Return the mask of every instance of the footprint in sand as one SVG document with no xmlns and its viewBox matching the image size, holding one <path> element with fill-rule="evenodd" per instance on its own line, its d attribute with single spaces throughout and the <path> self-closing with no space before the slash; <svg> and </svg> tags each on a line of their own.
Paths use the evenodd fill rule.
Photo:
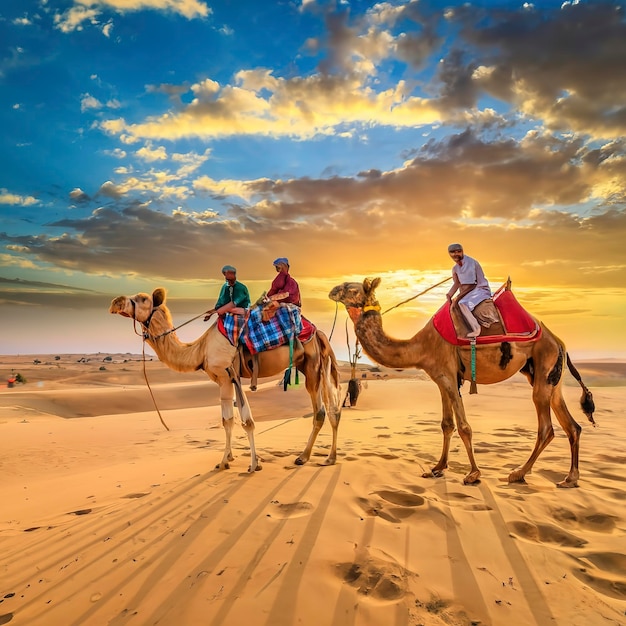
<svg viewBox="0 0 626 626">
<path fill-rule="evenodd" d="M 622 600 L 626 600 L 626 583 L 623 579 L 621 580 L 612 579 L 590 573 L 586 567 L 581 567 L 572 571 L 575 577 L 599 593 L 611 598 Z M 624 555 L 614 555 L 619 557 L 625 558 Z"/>
<path fill-rule="evenodd" d="M 562 547 L 577 548 L 584 546 L 587 541 L 563 530 L 555 526 L 544 524 L 537 525 L 523 521 L 516 521 L 509 524 L 514 534 L 524 539 L 538 543 L 550 543 L 562 546 Z"/>
<path fill-rule="evenodd" d="M 357 502 L 362 510 L 367 516 L 374 517 L 379 517 L 393 523 L 398 523 L 403 519 L 409 517 L 415 513 L 415 508 L 425 505 L 425 499 L 417 494 L 402 491 L 380 490 L 372 493 L 382 499 L 379 501 L 367 498 L 358 498 Z M 395 506 L 385 509 L 385 502 Z"/>
<path fill-rule="evenodd" d="M 374 493 L 392 504 L 407 507 L 415 507 L 424 505 L 425 501 L 423 497 L 415 494 L 401 491 L 382 490 L 374 492 Z"/>
<path fill-rule="evenodd" d="M 407 591 L 407 581 L 412 574 L 396 563 L 368 557 L 357 562 L 337 564 L 336 568 L 339 578 L 356 589 L 358 593 L 378 600 L 395 601 L 404 596 Z"/>
<path fill-rule="evenodd" d="M 586 511 L 583 515 L 578 515 L 574 512 L 565 508 L 559 508 L 552 511 L 552 515 L 555 520 L 561 523 L 579 526 L 587 530 L 605 533 L 611 533 L 616 526 L 616 522 L 620 520 L 618 517 L 603 513 Z"/>
<path fill-rule="evenodd" d="M 480 501 L 475 497 L 469 494 L 458 492 L 450 492 L 447 497 L 442 497 L 441 500 L 450 506 L 456 506 L 468 511 L 491 511 L 493 508 Z"/>
<path fill-rule="evenodd" d="M 273 507 L 270 513 L 266 514 L 270 517 L 282 519 L 301 517 L 310 514 L 313 508 L 312 503 L 304 502 L 282 503 L 273 500 L 271 503 Z"/>
</svg>

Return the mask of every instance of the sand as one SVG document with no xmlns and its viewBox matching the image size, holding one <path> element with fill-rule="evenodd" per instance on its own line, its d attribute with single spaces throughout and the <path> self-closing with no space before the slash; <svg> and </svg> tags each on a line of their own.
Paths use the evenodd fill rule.
<svg viewBox="0 0 626 626">
<path fill-rule="evenodd" d="M 155 360 L 146 364 L 147 375 L 169 432 L 161 425 L 145 383 L 140 357 L 129 355 L 32 355 L 24 357 L 0 356 L 0 618 L 0 624 L 27 626 L 140 625 L 205 626 L 380 626 L 489 625 L 519 626 L 626 624 L 626 408 L 626 368 L 622 362 L 576 364 L 596 397 L 598 428 L 593 428 L 578 408 L 579 389 L 570 378 L 565 389 L 567 403 L 582 429 L 579 489 L 556 489 L 569 467 L 569 445 L 560 428 L 524 484 L 507 484 L 508 473 L 527 459 L 535 440 L 536 420 L 528 386 L 521 376 L 469 395 L 468 384 L 462 389 L 482 478 L 477 486 L 462 485 L 469 464 L 458 434 L 453 437 L 449 468 L 443 478 L 422 478 L 422 473 L 435 463 L 441 451 L 440 402 L 436 386 L 417 372 L 362 369 L 366 376 L 357 406 L 343 409 L 336 466 L 320 466 L 330 447 L 330 425 L 324 425 L 310 463 L 299 468 L 292 463 L 304 447 L 311 428 L 310 403 L 303 385 L 284 392 L 275 380 L 266 380 L 249 397 L 257 424 L 256 441 L 264 469 L 251 475 L 246 472 L 249 460 L 247 439 L 237 423 L 232 469 L 216 471 L 224 446 L 216 387 L 201 374 L 177 375 Z M 4 380 L 19 372 L 28 382 L 9 389 Z"/>
</svg>

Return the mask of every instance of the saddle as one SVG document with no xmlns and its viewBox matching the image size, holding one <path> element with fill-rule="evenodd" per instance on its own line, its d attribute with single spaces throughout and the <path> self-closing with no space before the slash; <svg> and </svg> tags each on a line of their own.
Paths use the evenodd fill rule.
<svg viewBox="0 0 626 626">
<path fill-rule="evenodd" d="M 238 376 L 251 379 L 250 389 L 254 391 L 257 386 L 257 379 L 264 376 L 263 371 L 275 371 L 276 349 L 283 346 L 289 349 L 289 366 L 285 372 L 285 386 L 290 383 L 291 368 L 300 362 L 304 354 L 304 345 L 313 338 L 317 328 L 301 315 L 299 307 L 289 304 L 273 301 L 251 308 L 246 316 L 226 314 L 218 319 L 217 328 L 237 349 L 237 354 L 233 363 L 234 370 Z M 296 370 L 296 382 L 299 374 Z"/>
<path fill-rule="evenodd" d="M 535 341 L 541 336 L 541 328 L 538 323 L 519 303 L 511 290 L 510 279 L 496 291 L 492 298 L 485 300 L 475 307 L 473 312 L 482 327 L 481 333 L 476 339 L 476 344 L 486 344 L 493 343 Z M 433 316 L 433 323 L 436 329 L 445 340 L 454 345 L 469 345 L 472 340 L 466 337 L 470 329 L 458 307 L 451 307 L 447 301 Z"/>
</svg>

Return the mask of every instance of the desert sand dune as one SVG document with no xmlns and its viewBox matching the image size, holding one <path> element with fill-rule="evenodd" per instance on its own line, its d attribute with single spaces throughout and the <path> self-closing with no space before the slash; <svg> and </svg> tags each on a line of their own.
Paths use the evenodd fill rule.
<svg viewBox="0 0 626 626">
<path fill-rule="evenodd" d="M 170 372 L 158 363 L 150 364 L 155 394 L 171 431 L 163 429 L 147 395 L 140 362 L 78 362 L 65 356 L 56 362 L 48 356 L 37 365 L 0 356 L 3 373 L 19 369 L 31 383 L 0 391 L 0 625 L 56 626 L 148 624 L 289 626 L 468 625 L 518 626 L 626 624 L 625 396 L 622 366 L 580 365 L 584 377 L 587 366 L 602 385 L 594 387 L 598 427 L 593 429 L 578 409 L 579 388 L 567 385 L 564 395 L 582 429 L 580 488 L 561 491 L 554 486 L 568 472 L 569 446 L 560 429 L 524 484 L 507 484 L 508 472 L 526 459 L 535 439 L 536 419 L 524 378 L 479 388 L 478 396 L 463 392 L 482 475 L 479 485 L 463 486 L 468 460 L 456 433 L 444 478 L 422 479 L 422 473 L 437 461 L 441 449 L 440 400 L 435 385 L 412 372 L 368 371 L 357 406 L 343 410 L 337 465 L 320 468 L 330 445 L 330 425 L 323 428 L 309 465 L 293 465 L 310 432 L 310 401 L 302 385 L 285 392 L 271 379 L 249 396 L 257 425 L 257 445 L 264 469 L 249 476 L 247 439 L 238 424 L 231 470 L 214 470 L 222 455 L 223 437 L 215 384 Z"/>
</svg>

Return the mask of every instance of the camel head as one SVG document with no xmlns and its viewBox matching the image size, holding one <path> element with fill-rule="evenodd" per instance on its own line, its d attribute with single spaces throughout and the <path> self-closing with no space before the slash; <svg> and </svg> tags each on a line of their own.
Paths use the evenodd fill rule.
<svg viewBox="0 0 626 626">
<path fill-rule="evenodd" d="M 333 288 L 329 294 L 329 298 L 334 301 L 342 303 L 349 312 L 351 308 L 363 310 L 365 307 L 380 308 L 375 294 L 375 290 L 380 283 L 381 279 L 377 278 L 372 279 L 366 278 L 362 284 L 357 282 L 346 282 Z"/>
<path fill-rule="evenodd" d="M 147 323 L 151 318 L 156 309 L 165 303 L 166 295 L 164 288 L 156 288 L 152 295 L 145 293 L 139 293 L 133 296 L 120 296 L 112 300 L 109 310 L 110 314 L 118 314 L 135 320 L 143 324 Z"/>
</svg>

